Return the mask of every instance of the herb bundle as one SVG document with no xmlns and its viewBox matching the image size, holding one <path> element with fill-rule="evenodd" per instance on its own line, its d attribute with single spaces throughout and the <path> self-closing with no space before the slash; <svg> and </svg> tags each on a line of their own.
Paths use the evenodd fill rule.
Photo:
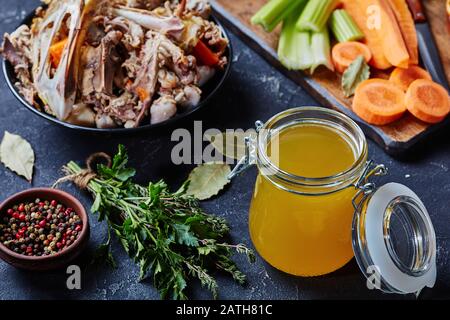
<svg viewBox="0 0 450 320">
<path fill-rule="evenodd" d="M 186 299 L 185 290 L 190 279 L 197 278 L 203 286 L 210 290 L 216 299 L 218 293 L 218 285 L 210 273 L 217 270 L 227 272 L 240 284 L 245 283 L 245 276 L 231 259 L 233 251 L 246 254 L 251 263 L 254 259 L 253 252 L 242 244 L 232 245 L 223 241 L 230 231 L 225 219 L 206 214 L 200 207 L 196 198 L 185 195 L 189 182 L 184 183 L 178 191 L 171 193 L 165 182 L 150 183 L 145 187 L 132 182 L 135 170 L 127 167 L 128 157 L 124 147 L 120 144 L 118 152 L 114 157 L 110 167 L 99 163 L 95 177 L 91 176 L 86 186 L 95 198 L 91 211 L 99 214 L 99 221 L 105 220 L 108 225 L 108 241 L 99 247 L 98 256 L 114 265 L 114 261 L 110 248 L 111 240 L 110 233 L 116 234 L 127 254 L 140 266 L 140 280 L 152 275 L 154 285 L 160 293 L 162 298 Z M 69 179 L 73 180 L 87 171 L 71 161 L 63 168 Z"/>
</svg>

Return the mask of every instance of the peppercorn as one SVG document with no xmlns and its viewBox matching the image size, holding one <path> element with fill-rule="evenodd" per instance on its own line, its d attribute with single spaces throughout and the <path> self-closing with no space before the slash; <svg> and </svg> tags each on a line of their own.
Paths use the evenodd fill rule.
<svg viewBox="0 0 450 320">
<path fill-rule="evenodd" d="M 43 228 L 46 226 L 46 220 L 44 219 L 40 221 L 39 224 L 40 227 Z"/>
<path fill-rule="evenodd" d="M 29 256 L 45 256 L 57 253 L 75 242 L 79 235 L 83 227 L 82 221 L 77 213 L 71 208 L 66 208 L 55 200 L 47 200 L 35 199 L 33 202 L 21 203 L 15 205 L 5 211 L 5 215 L 0 220 L 5 223 L 0 225 L 0 243 L 3 243 L 6 247 L 15 252 Z"/>
</svg>

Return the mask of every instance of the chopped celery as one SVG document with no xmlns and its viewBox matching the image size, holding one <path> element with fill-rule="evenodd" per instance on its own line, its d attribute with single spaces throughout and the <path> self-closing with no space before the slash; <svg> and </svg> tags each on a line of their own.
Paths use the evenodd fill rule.
<svg viewBox="0 0 450 320">
<path fill-rule="evenodd" d="M 322 65 L 326 66 L 330 70 L 334 71 L 334 66 L 331 61 L 330 50 L 330 40 L 328 30 L 326 27 L 322 31 L 318 32 L 313 32 L 311 38 L 311 50 L 313 58 L 313 62 L 311 66 L 311 75 L 318 66 Z"/>
<path fill-rule="evenodd" d="M 332 12 L 335 8 L 339 2 L 338 0 L 309 0 L 298 21 L 296 26 L 299 30 L 308 31 L 319 32 L 323 30 Z"/>
<path fill-rule="evenodd" d="M 271 32 L 282 21 L 298 8 L 306 4 L 307 0 L 271 0 L 265 5 L 252 17 L 251 22 L 253 24 L 258 24 L 264 27 L 267 32 Z"/>
<path fill-rule="evenodd" d="M 348 13 L 348 12 L 343 9 L 338 9 L 333 12 L 330 18 L 329 24 L 332 31 L 335 37 L 339 42 L 354 41 L 359 40 L 364 38 L 364 35 L 353 19 Z"/>
<path fill-rule="evenodd" d="M 311 50 L 311 37 L 310 32 L 302 32 L 297 30 L 295 25 L 299 15 L 292 14 L 286 18 L 283 23 L 283 27 L 280 38 L 278 48 L 278 56 L 281 63 L 287 68 L 293 70 L 305 70 L 310 68 L 313 64 L 313 58 Z"/>
</svg>

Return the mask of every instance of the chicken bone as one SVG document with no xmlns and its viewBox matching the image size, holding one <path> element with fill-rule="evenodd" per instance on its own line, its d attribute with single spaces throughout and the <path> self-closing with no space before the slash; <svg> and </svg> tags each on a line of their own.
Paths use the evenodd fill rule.
<svg viewBox="0 0 450 320">
<path fill-rule="evenodd" d="M 139 9 L 122 6 L 115 6 L 112 11 L 114 15 L 123 17 L 132 21 L 138 24 L 147 29 L 159 32 L 168 35 L 172 36 L 176 38 L 180 36 L 180 35 L 184 29 L 184 25 L 182 21 L 179 17 L 173 15 L 171 16 L 162 16 L 150 11 Z"/>
</svg>

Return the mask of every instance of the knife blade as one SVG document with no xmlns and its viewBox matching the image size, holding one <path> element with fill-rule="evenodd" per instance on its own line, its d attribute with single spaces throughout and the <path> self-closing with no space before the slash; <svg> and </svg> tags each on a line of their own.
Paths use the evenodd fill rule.
<svg viewBox="0 0 450 320">
<path fill-rule="evenodd" d="M 437 47 L 435 41 L 420 0 L 407 0 L 408 5 L 414 19 L 415 23 L 418 40 L 419 53 L 425 67 L 430 74 L 433 80 L 434 81 L 440 84 L 449 91 L 450 90 Z"/>
</svg>

